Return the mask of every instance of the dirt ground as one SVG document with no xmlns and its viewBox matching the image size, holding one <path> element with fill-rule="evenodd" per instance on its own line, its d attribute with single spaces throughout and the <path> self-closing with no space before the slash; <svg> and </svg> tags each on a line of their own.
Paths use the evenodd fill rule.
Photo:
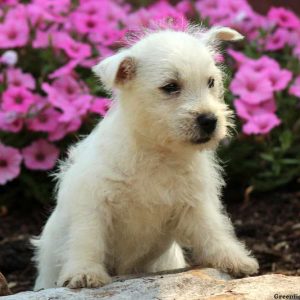
<svg viewBox="0 0 300 300">
<path fill-rule="evenodd" d="M 258 258 L 260 265 L 260 274 L 264 274 L 272 272 L 280 273 L 288 275 L 300 275 L 300 192 L 278 192 L 256 197 L 252 196 L 247 203 L 238 201 L 225 204 L 235 226 L 237 234 L 241 239 L 245 241 L 249 248 L 253 250 L 254 255 Z M 41 207 L 35 209 L 24 213 L 19 211 L 15 208 L 10 210 L 2 207 L 0 211 L 0 270 L 6 277 L 10 287 L 13 292 L 17 292 L 31 289 L 35 276 L 35 270 L 31 261 L 32 255 L 32 250 L 29 243 L 29 238 L 33 235 L 39 234 L 42 226 L 50 210 L 49 208 Z"/>
</svg>

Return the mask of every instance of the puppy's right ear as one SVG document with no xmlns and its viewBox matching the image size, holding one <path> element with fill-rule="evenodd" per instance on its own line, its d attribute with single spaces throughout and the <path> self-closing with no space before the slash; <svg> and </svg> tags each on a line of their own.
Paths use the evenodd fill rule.
<svg viewBox="0 0 300 300">
<path fill-rule="evenodd" d="M 135 77 L 136 71 L 136 60 L 132 57 L 128 55 L 128 51 L 125 50 L 105 59 L 95 66 L 92 69 L 95 74 L 100 77 L 101 80 L 107 90 L 111 90 L 115 86 L 120 86 L 125 84 Z"/>
</svg>

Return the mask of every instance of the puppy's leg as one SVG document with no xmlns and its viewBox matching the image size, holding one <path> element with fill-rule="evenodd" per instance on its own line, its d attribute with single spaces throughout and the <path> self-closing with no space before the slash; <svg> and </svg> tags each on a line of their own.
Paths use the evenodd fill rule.
<svg viewBox="0 0 300 300">
<path fill-rule="evenodd" d="M 105 253 L 105 239 L 106 229 L 104 224 L 105 217 L 101 214 L 99 209 L 92 206 L 90 207 L 81 207 L 76 213 L 72 212 L 72 219 L 69 230 L 69 237 L 66 255 L 66 261 L 63 266 L 59 277 L 58 284 L 60 286 L 65 286 L 71 288 L 98 287 L 110 282 L 111 280 L 104 267 Z"/>
<path fill-rule="evenodd" d="M 65 260 L 62 264 L 62 268 L 58 280 L 58 286 L 65 286 L 71 288 L 98 287 L 110 282 L 111 280 L 105 269 L 106 236 L 107 232 L 109 216 L 109 209 L 106 207 L 101 198 L 101 191 L 99 191 L 99 179 L 96 183 L 94 180 L 95 177 L 88 173 L 84 173 L 79 169 L 78 171 L 75 167 L 70 169 L 61 182 L 58 195 L 58 201 L 57 210 L 62 211 L 61 217 L 68 218 L 68 224 L 66 240 L 66 250 L 64 254 Z"/>
<path fill-rule="evenodd" d="M 222 206 L 216 195 L 215 198 L 202 197 L 198 202 L 196 207 L 190 207 L 184 216 L 182 217 L 179 229 L 179 239 L 182 243 L 192 247 L 196 264 L 204 266 L 211 266 L 225 272 L 228 272 L 234 275 L 248 275 L 256 273 L 259 267 L 256 259 L 250 256 L 242 243 L 237 240 L 231 223 L 228 217 L 222 213 Z"/>
<path fill-rule="evenodd" d="M 152 263 L 146 268 L 146 272 L 152 273 L 157 272 L 168 270 L 172 270 L 179 269 L 187 267 L 187 264 L 184 257 L 183 251 L 179 245 L 175 242 L 174 242 L 165 253 L 164 253 L 156 260 Z"/>
</svg>

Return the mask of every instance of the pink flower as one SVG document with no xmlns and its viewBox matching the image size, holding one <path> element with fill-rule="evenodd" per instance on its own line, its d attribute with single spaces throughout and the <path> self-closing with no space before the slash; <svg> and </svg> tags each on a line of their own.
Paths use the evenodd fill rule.
<svg viewBox="0 0 300 300">
<path fill-rule="evenodd" d="M 75 77 L 71 76 L 64 76 L 66 77 L 62 77 L 55 79 L 51 85 L 47 83 L 43 83 L 42 85 L 42 89 L 48 94 L 49 100 L 54 106 L 58 106 L 59 108 L 60 102 L 64 99 L 75 98 L 79 95 L 88 92 L 86 85 L 81 81 L 75 79 Z"/>
<path fill-rule="evenodd" d="M 110 99 L 106 98 L 96 98 L 93 102 L 91 106 L 90 107 L 90 112 L 93 112 L 98 114 L 102 116 L 104 116 L 108 110 L 112 103 Z"/>
<path fill-rule="evenodd" d="M 292 12 L 291 11 L 281 7 L 272 7 L 269 11 L 267 16 L 269 20 L 273 21 L 278 25 L 285 28 L 296 29 L 300 27 L 300 22 L 298 17 Z"/>
<path fill-rule="evenodd" d="M 54 15 L 58 15 L 66 13 L 69 11 L 71 4 L 71 0 L 62 0 L 58 1 L 50 0 L 33 0 L 32 2 L 36 5 L 42 7 Z"/>
<path fill-rule="evenodd" d="M 62 139 L 69 133 L 75 132 L 76 131 L 80 128 L 81 124 L 81 119 L 77 117 L 77 118 L 72 119 L 70 122 L 59 122 L 57 126 L 53 131 L 49 132 L 49 133 L 48 137 L 49 141 L 57 141 Z"/>
<path fill-rule="evenodd" d="M 289 94 L 292 95 L 293 95 L 300 98 L 300 76 L 298 76 L 295 80 L 293 84 L 291 86 L 289 90 Z"/>
<path fill-rule="evenodd" d="M 227 52 L 234 60 L 237 64 L 238 68 L 239 67 L 244 64 L 244 63 L 249 62 L 250 59 L 241 52 L 236 51 L 232 49 L 228 49 Z"/>
<path fill-rule="evenodd" d="M 274 91 L 280 91 L 286 88 L 288 84 L 292 78 L 292 72 L 288 70 L 277 69 L 271 68 L 273 69 L 269 69 L 267 73 L 266 71 L 267 76 L 271 83 L 272 87 Z"/>
<path fill-rule="evenodd" d="M 267 36 L 266 42 L 265 49 L 270 51 L 277 50 L 284 48 L 285 45 L 288 44 L 289 40 L 289 36 L 290 34 L 288 30 L 282 28 L 278 28 L 274 33 Z"/>
<path fill-rule="evenodd" d="M 3 0 L 3 4 L 2 2 L 0 6 L 2 5 L 9 6 L 13 6 L 19 3 L 17 2 L 20 0 Z"/>
<path fill-rule="evenodd" d="M 45 31 L 44 31 L 37 29 L 35 32 L 35 37 L 32 43 L 32 47 L 35 48 L 46 48 L 49 44 L 50 36 L 49 32 Z"/>
<path fill-rule="evenodd" d="M 53 108 L 49 108 L 41 111 L 32 119 L 29 119 L 27 123 L 28 128 L 33 131 L 41 131 L 48 132 L 52 131 L 57 127 L 58 119 L 60 118 L 61 114 Z"/>
<path fill-rule="evenodd" d="M 79 33 L 85 34 L 93 32 L 96 32 L 97 30 L 101 30 L 104 26 L 105 25 L 103 21 L 101 23 L 101 20 L 98 15 L 94 14 L 89 14 L 77 12 L 71 16 L 74 25 L 76 29 Z"/>
<path fill-rule="evenodd" d="M 22 87 L 30 89 L 35 89 L 35 81 L 31 74 L 27 73 L 23 73 L 21 69 L 8 69 L 6 73 L 8 85 L 11 86 L 18 87 Z"/>
<path fill-rule="evenodd" d="M 293 51 L 293 55 L 299 59 L 300 61 L 300 43 L 294 47 Z M 300 40 L 300 37 L 299 38 Z"/>
<path fill-rule="evenodd" d="M 27 44 L 29 36 L 29 28 L 27 22 L 22 19 L 9 19 L 4 23 L 0 24 L 0 48 L 10 48 L 21 47 Z"/>
<path fill-rule="evenodd" d="M 69 122 L 73 119 L 79 116 L 82 116 L 86 114 L 90 106 L 91 101 L 93 96 L 89 95 L 80 95 L 82 96 L 77 96 L 76 99 L 75 99 L 71 101 L 66 99 L 65 101 L 61 101 L 60 106 L 60 107 L 63 111 L 62 115 L 59 119 L 59 121 L 65 122 Z"/>
<path fill-rule="evenodd" d="M 91 49 L 90 45 L 76 41 L 68 35 L 60 35 L 56 40 L 56 46 L 64 50 L 67 55 L 72 59 L 76 60 L 85 58 L 90 56 L 91 54 Z"/>
<path fill-rule="evenodd" d="M 93 16 L 99 16 L 100 11 L 104 9 L 99 9 L 99 4 L 95 1 L 83 1 L 78 8 L 80 11 L 88 15 Z"/>
<path fill-rule="evenodd" d="M 3 98 L 2 109 L 6 111 L 12 111 L 22 113 L 27 113 L 31 105 L 33 105 L 35 100 L 33 94 L 23 87 L 9 87 L 3 94 Z"/>
<path fill-rule="evenodd" d="M 0 144 L 0 185 L 3 185 L 19 176 L 20 172 L 20 166 L 22 159 L 20 152 L 16 149 L 12 147 L 6 146 L 2 144 Z"/>
<path fill-rule="evenodd" d="M 45 21 L 52 21 L 56 20 L 51 16 L 52 15 L 48 12 L 42 7 L 38 5 L 34 4 L 28 4 L 27 7 L 27 13 L 29 17 L 29 21 L 31 25 L 31 26 L 35 26 L 35 28 L 39 27 Z"/>
<path fill-rule="evenodd" d="M 217 53 L 216 55 L 215 53 L 214 60 L 216 63 L 223 63 L 225 59 L 224 60 L 224 56 L 220 53 Z"/>
<path fill-rule="evenodd" d="M 0 129 L 4 131 L 16 133 L 20 131 L 22 129 L 23 125 L 23 120 L 18 113 L 12 112 L 0 112 Z"/>
<path fill-rule="evenodd" d="M 62 0 L 58 1 L 48 0 L 34 0 L 27 6 L 27 10 L 30 22 L 34 26 L 40 26 L 45 21 L 49 22 L 50 21 L 58 23 L 64 22 L 65 18 L 70 7 L 70 0 Z"/>
<path fill-rule="evenodd" d="M 185 15 L 189 15 L 193 10 L 193 8 L 192 3 L 188 0 L 183 0 L 179 2 L 176 6 L 176 10 Z"/>
<path fill-rule="evenodd" d="M 188 27 L 188 23 L 186 17 L 175 8 L 166 1 L 157 1 L 147 9 L 143 8 L 131 15 L 127 23 L 129 30 L 137 30 L 143 27 L 147 27 L 153 29 L 158 29 L 171 28 L 175 30 L 184 30 Z"/>
<path fill-rule="evenodd" d="M 34 170 L 49 170 L 54 167 L 59 155 L 59 150 L 57 147 L 43 139 L 39 139 L 23 149 L 22 152 L 24 159 L 25 166 L 29 169 Z"/>
<path fill-rule="evenodd" d="M 262 74 L 255 72 L 248 67 L 243 67 L 236 73 L 234 78 L 230 86 L 231 91 L 236 95 L 240 96 L 244 101 L 250 104 L 259 104 L 259 103 L 272 98 L 272 92 L 273 92 L 271 84 L 267 77 Z"/>
<path fill-rule="evenodd" d="M 268 73 L 270 69 L 274 69 L 279 70 L 280 68 L 279 63 L 275 60 L 265 55 L 263 55 L 263 56 L 256 60 L 247 58 L 245 61 L 245 62 L 247 65 L 247 67 L 250 67 L 253 71 L 261 73 L 265 73 L 264 72 Z"/>
<path fill-rule="evenodd" d="M 248 135 L 255 134 L 266 134 L 270 132 L 274 127 L 278 126 L 281 122 L 279 118 L 274 114 L 272 113 L 266 112 L 266 113 L 253 116 L 243 127 L 243 132 Z"/>
<path fill-rule="evenodd" d="M 102 27 L 98 30 L 89 34 L 89 36 L 90 40 L 94 43 L 98 43 L 103 46 L 108 46 L 112 45 L 118 41 L 120 41 L 122 37 L 123 37 L 125 32 L 124 30 L 120 31 L 114 30 L 105 26 L 103 27 Z"/>
<path fill-rule="evenodd" d="M 275 113 L 276 109 L 276 104 L 274 99 L 273 98 L 256 105 L 253 105 L 249 104 L 246 102 L 242 100 L 244 99 L 239 99 L 234 101 L 234 105 L 236 109 L 237 115 L 241 118 L 245 120 L 250 120 L 255 116 L 267 113 Z"/>
</svg>

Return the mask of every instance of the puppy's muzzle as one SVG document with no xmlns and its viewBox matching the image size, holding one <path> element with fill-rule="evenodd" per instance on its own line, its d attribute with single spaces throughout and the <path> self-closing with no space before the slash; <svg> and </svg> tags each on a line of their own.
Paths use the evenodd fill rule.
<svg viewBox="0 0 300 300">
<path fill-rule="evenodd" d="M 201 138 L 197 139 L 196 143 L 204 143 L 210 140 L 210 139 L 216 128 L 217 124 L 217 118 L 214 114 L 210 113 L 206 113 L 208 114 L 201 114 L 197 116 L 196 121 L 197 126 L 199 129 L 201 136 Z"/>
</svg>

